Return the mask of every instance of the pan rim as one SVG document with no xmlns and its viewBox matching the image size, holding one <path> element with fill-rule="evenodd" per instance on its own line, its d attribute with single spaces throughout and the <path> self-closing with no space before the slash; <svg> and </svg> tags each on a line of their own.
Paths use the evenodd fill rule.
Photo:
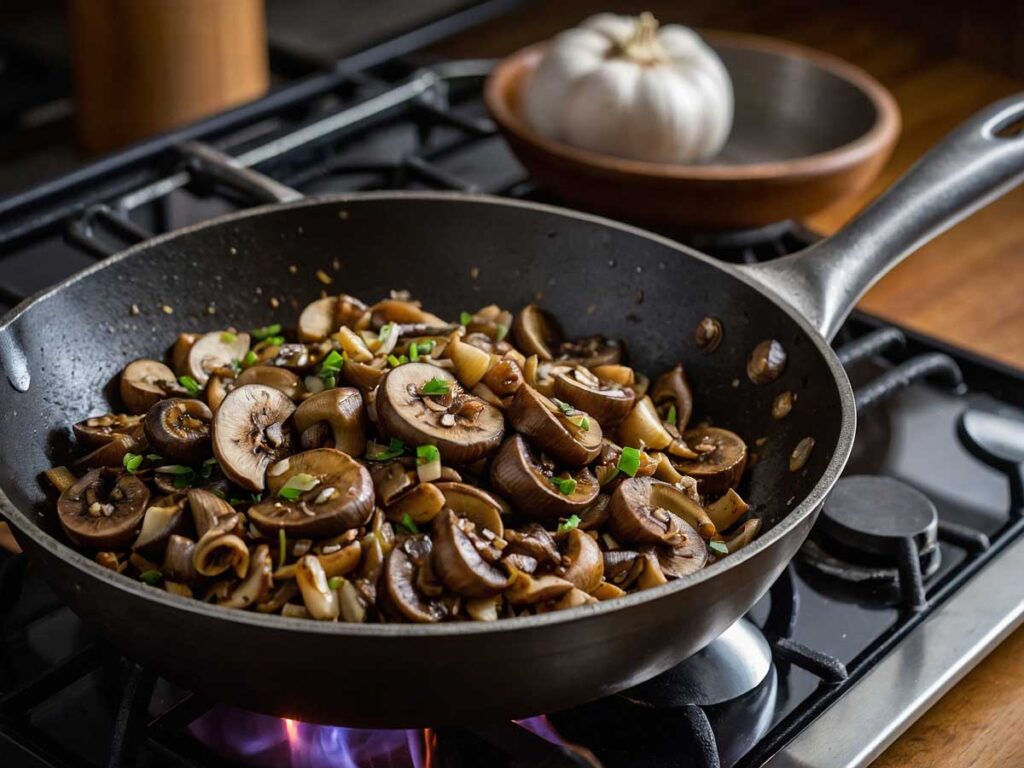
<svg viewBox="0 0 1024 768">
<path fill-rule="evenodd" d="M 604 217 L 546 204 L 474 193 L 429 191 L 377 191 L 309 197 L 286 203 L 274 203 L 234 212 L 178 229 L 136 244 L 26 298 L 0 318 L 0 334 L 6 333 L 29 308 L 107 267 L 194 232 L 222 226 L 275 211 L 296 208 L 393 200 L 453 201 L 518 208 L 596 224 L 655 242 L 728 274 L 767 298 L 799 327 L 825 361 L 837 388 L 841 407 L 839 435 L 826 468 L 809 493 L 773 527 L 738 553 L 682 578 L 648 590 L 630 593 L 615 599 L 532 616 L 509 618 L 493 622 L 447 622 L 428 624 L 322 622 L 227 609 L 136 582 L 102 566 L 43 530 L 14 504 L 0 487 L 0 515 L 39 547 L 68 563 L 85 576 L 100 580 L 126 595 L 154 601 L 166 608 L 208 619 L 234 621 L 263 631 L 299 631 L 338 636 L 378 637 L 392 639 L 455 636 L 483 636 L 498 632 L 528 631 L 548 626 L 595 619 L 614 611 L 632 609 L 698 586 L 754 558 L 777 543 L 815 511 L 839 477 L 850 455 L 856 427 L 856 413 L 852 386 L 835 353 L 814 327 L 780 296 L 740 270 L 689 247 L 652 232 Z"/>
</svg>

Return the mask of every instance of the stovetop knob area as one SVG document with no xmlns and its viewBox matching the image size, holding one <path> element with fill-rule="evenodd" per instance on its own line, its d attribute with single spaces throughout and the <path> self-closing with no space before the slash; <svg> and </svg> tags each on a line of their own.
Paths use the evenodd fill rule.
<svg viewBox="0 0 1024 768">
<path fill-rule="evenodd" d="M 963 444 L 977 459 L 1006 474 L 1010 482 L 1011 496 L 1011 513 L 1017 516 L 1024 514 L 1024 419 L 1007 413 L 997 413 L 972 407 L 962 413 L 957 423 L 957 432 Z"/>
</svg>

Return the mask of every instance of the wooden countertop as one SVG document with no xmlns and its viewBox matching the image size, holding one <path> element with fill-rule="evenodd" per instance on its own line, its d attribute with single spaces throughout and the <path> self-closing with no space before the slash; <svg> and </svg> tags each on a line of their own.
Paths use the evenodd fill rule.
<svg viewBox="0 0 1024 768">
<path fill-rule="evenodd" d="M 660 19 L 698 26 L 771 34 L 834 53 L 867 69 L 893 92 L 903 112 L 903 135 L 887 168 L 866 194 L 813 216 L 807 224 L 820 232 L 832 232 L 955 125 L 986 104 L 1024 88 L 1023 83 L 934 47 L 900 28 L 897 10 L 887 10 L 884 3 L 810 4 L 800 0 L 772 0 L 757 5 L 705 0 L 680 5 L 663 0 L 603 4 L 585 0 L 561 0 L 523 9 L 436 46 L 437 52 L 453 57 L 497 57 L 571 26 L 591 13 L 604 10 L 635 13 L 651 9 Z M 1019 188 L 915 253 L 886 277 L 861 302 L 865 310 L 1024 370 L 1024 188 Z M 985 659 L 878 759 L 874 768 L 959 768 L 963 766 L 1024 766 L 1024 629 L 1020 629 Z"/>
</svg>

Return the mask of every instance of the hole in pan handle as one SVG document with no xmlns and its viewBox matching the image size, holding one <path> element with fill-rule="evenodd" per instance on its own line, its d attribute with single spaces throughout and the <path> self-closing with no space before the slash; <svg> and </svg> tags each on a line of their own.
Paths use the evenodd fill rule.
<svg viewBox="0 0 1024 768">
<path fill-rule="evenodd" d="M 961 125 L 919 160 L 911 169 L 837 233 L 798 253 L 771 262 L 736 267 L 804 314 L 826 339 L 831 339 L 858 299 L 893 266 L 928 241 L 1024 181 L 1024 134 L 1007 133 L 1005 128 L 1024 119 L 1024 93 L 1020 93 L 988 106 Z"/>
</svg>

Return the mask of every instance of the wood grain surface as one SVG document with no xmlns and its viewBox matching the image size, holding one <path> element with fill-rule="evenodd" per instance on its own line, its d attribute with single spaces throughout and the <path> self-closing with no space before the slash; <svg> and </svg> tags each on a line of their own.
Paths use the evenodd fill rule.
<svg viewBox="0 0 1024 768">
<path fill-rule="evenodd" d="M 572 25 L 591 13 L 606 10 L 635 13 L 649 8 L 661 19 L 705 27 L 771 34 L 829 51 L 862 66 L 892 90 L 902 110 L 905 131 L 888 166 L 865 195 L 811 217 L 807 225 L 826 233 L 836 229 L 959 122 L 990 102 L 1024 89 L 1024 83 L 934 46 L 914 31 L 911 14 L 885 3 L 819 3 L 806 0 L 770 0 L 758 4 L 727 0 L 695 0 L 684 5 L 663 0 L 603 4 L 585 0 L 562 0 L 522 10 L 437 46 L 439 54 L 464 57 L 502 56 Z M 1024 187 L 978 213 L 915 254 L 883 279 L 862 301 L 862 309 L 1024 370 Z M 967 766 L 1013 768 L 1024 765 L 1024 631 L 1020 629 L 984 660 L 879 758 L 873 768 L 963 768 Z"/>
</svg>

